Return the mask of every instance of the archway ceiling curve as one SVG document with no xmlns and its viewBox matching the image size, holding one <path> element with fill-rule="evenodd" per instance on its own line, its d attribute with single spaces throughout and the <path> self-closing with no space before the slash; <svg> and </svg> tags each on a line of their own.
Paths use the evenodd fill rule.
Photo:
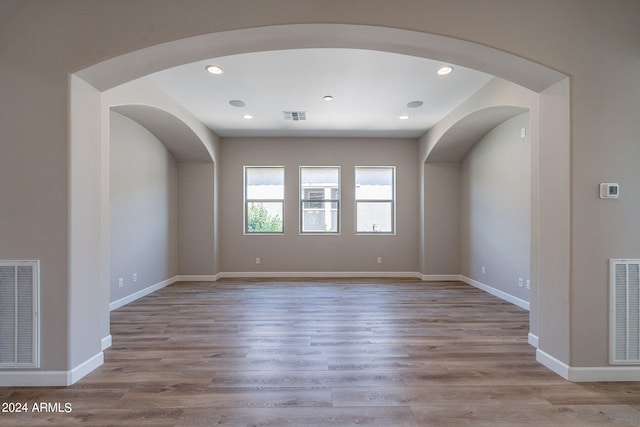
<svg viewBox="0 0 640 427">
<path fill-rule="evenodd" d="M 449 128 L 438 141 L 430 153 L 426 161 L 428 163 L 445 163 L 449 162 L 453 163 L 462 161 L 471 148 L 484 136 L 490 131 L 498 125 L 507 120 L 518 115 L 528 112 L 528 108 L 513 106 L 493 106 L 476 111 L 462 118 Z"/>
<path fill-rule="evenodd" d="M 111 109 L 135 121 L 148 130 L 162 142 L 173 156 L 177 162 L 212 162 L 211 156 L 201 140 L 191 128 L 181 120 L 175 116 L 161 109 L 152 106 L 144 105 L 121 105 L 111 107 Z"/>
<path fill-rule="evenodd" d="M 135 79 L 174 66 L 209 58 L 242 53 L 276 50 L 321 47 L 352 48 L 384 51 L 434 59 L 486 72 L 538 92 L 563 79 L 565 75 L 523 58 L 476 43 L 425 33 L 394 28 L 341 24 L 289 24 L 227 31 L 186 38 L 150 47 L 113 58 L 82 70 L 76 74 L 101 90 L 106 90 Z M 505 109 L 488 110 L 471 115 L 450 129 L 439 144 L 436 152 L 430 154 L 428 161 L 458 161 L 478 139 L 500 122 L 517 114 L 518 110 Z M 133 118 L 155 133 L 163 135 L 169 147 L 176 137 L 168 125 L 173 120 L 163 121 L 161 115 L 152 113 L 153 110 L 137 107 L 122 107 L 121 112 Z M 174 154 L 181 162 L 185 159 L 201 159 L 201 153 L 190 152 L 186 154 Z"/>
<path fill-rule="evenodd" d="M 275 50 L 322 47 L 327 48 L 353 48 L 385 51 L 439 60 L 489 73 L 538 92 L 567 77 L 563 74 L 524 58 L 477 43 L 426 33 L 395 28 L 345 24 L 289 24 L 224 31 L 186 38 L 153 46 L 119 56 L 80 70 L 76 74 L 98 89 L 103 91 L 143 76 L 175 66 L 206 59 L 235 54 Z"/>
</svg>

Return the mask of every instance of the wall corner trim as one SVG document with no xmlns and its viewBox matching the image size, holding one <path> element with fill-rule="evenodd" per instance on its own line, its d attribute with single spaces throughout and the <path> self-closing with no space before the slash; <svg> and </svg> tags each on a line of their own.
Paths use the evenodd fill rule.
<svg viewBox="0 0 640 427">
<path fill-rule="evenodd" d="M 470 285 L 493 295 L 497 297 L 520 307 L 530 312 L 530 304 L 529 302 L 497 289 L 485 284 L 472 279 L 461 274 L 460 280 Z"/>
</svg>

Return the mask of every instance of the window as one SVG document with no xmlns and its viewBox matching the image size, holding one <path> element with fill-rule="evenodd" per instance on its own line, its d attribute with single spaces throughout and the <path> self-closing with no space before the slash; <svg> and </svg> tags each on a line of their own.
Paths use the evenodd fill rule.
<svg viewBox="0 0 640 427">
<path fill-rule="evenodd" d="M 395 233 L 395 167 L 355 167 L 356 233 Z"/>
<path fill-rule="evenodd" d="M 340 186 L 339 179 L 340 171 L 339 167 L 300 167 L 300 229 L 301 233 L 339 233 L 339 210 Z"/>
<path fill-rule="evenodd" d="M 284 167 L 245 167 L 245 222 L 245 234 L 260 233 L 283 233 L 284 191 Z"/>
</svg>

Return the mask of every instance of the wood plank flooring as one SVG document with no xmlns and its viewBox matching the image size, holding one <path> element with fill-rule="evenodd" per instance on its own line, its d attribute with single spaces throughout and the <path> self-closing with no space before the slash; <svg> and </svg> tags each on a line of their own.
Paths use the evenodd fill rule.
<svg viewBox="0 0 640 427">
<path fill-rule="evenodd" d="M 213 283 L 177 283 L 111 313 L 113 346 L 105 352 L 105 365 L 72 386 L 63 388 L 0 388 L 0 402 L 53 403 L 71 403 L 70 413 L 0 413 L 0 425 L 177 426 L 526 426 L 640 426 L 640 383 L 568 383 L 535 361 L 535 349 L 527 344 L 528 312 L 460 282 L 352 279 L 347 280 L 274 280 L 260 281 L 224 280 Z"/>
</svg>

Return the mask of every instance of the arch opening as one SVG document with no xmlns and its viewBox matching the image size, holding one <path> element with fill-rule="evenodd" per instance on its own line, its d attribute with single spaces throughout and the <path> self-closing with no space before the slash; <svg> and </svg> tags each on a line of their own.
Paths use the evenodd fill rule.
<svg viewBox="0 0 640 427">
<path fill-rule="evenodd" d="M 541 94 L 566 80 L 566 76 L 532 61 L 485 46 L 474 43 L 430 34 L 398 29 L 355 25 L 325 24 L 296 24 L 219 32 L 170 42 L 126 54 L 78 71 L 74 75 L 102 93 L 143 76 L 169 67 L 212 57 L 277 49 L 288 49 L 314 47 L 337 47 L 380 50 L 442 60 L 489 73 Z M 478 130 L 480 119 L 494 120 L 518 114 L 519 107 L 496 108 L 470 115 L 443 135 L 443 145 L 434 152 L 434 158 L 461 155 L 455 150 L 448 150 L 468 130 L 467 125 Z M 104 132 L 105 122 L 104 103 L 101 109 L 95 109 L 96 98 L 89 99 L 85 96 L 78 98 L 79 102 L 93 103 L 94 108 L 84 114 L 89 116 L 98 130 L 103 156 L 108 145 L 108 132 Z M 159 113 L 151 106 L 123 106 L 117 108 L 144 121 Z M 108 235 L 108 225 L 102 220 L 101 241 L 95 254 L 104 266 L 109 264 L 104 238 Z M 548 132 L 560 146 L 566 149 L 569 145 L 569 139 L 562 127 Z M 93 308 L 102 313 L 102 319 L 108 319 L 108 301 L 101 290 L 100 299 Z M 104 182 L 109 182 L 108 169 L 103 167 L 100 182 L 95 183 L 96 191 L 105 193 Z M 559 195 L 568 199 L 568 186 L 541 197 L 555 198 Z M 214 137 L 213 147 L 207 149 L 215 164 L 218 147 Z M 536 221 L 542 204 L 537 198 L 532 203 Z M 106 287 L 109 279 L 103 266 L 101 281 L 97 286 Z M 103 195 L 99 215 L 104 216 L 109 207 Z M 102 324 L 102 343 L 109 334 L 108 322 Z M 564 257 L 568 257 L 567 244 L 558 245 Z M 421 204 L 420 221 L 424 222 L 424 199 Z M 535 255 L 533 269 L 543 268 Z M 569 361 L 562 348 L 559 352 L 559 359 Z M 198 147 L 198 154 L 183 154 L 198 159 L 203 153 Z M 546 153 L 534 162 L 544 162 L 551 153 Z M 568 110 L 568 106 L 561 103 L 550 107 Z M 532 235 L 532 241 L 539 241 L 536 228 Z M 82 162 L 82 156 L 72 157 L 72 162 Z M 552 237 L 545 245 L 552 247 L 556 244 Z M 539 301 L 535 297 L 532 301 L 532 312 Z M 545 123 L 536 116 L 536 122 L 541 128 Z M 551 112 L 540 117 L 549 118 L 555 114 Z M 82 180 L 83 176 L 75 175 L 72 180 Z M 70 97 L 74 100 L 74 88 L 72 84 Z M 537 245 L 531 253 L 542 251 Z M 82 286 L 72 280 L 71 287 Z M 532 280 L 537 280 L 539 274 L 533 273 Z M 72 119 L 72 137 L 75 123 Z M 77 262 L 72 255 L 71 264 Z M 568 91 L 564 91 L 562 96 L 568 96 Z M 569 117 L 567 112 L 560 117 Z M 70 341 L 78 339 L 72 335 Z M 71 228 L 78 227 L 72 223 Z M 214 241 L 216 253 L 218 248 Z"/>
</svg>

